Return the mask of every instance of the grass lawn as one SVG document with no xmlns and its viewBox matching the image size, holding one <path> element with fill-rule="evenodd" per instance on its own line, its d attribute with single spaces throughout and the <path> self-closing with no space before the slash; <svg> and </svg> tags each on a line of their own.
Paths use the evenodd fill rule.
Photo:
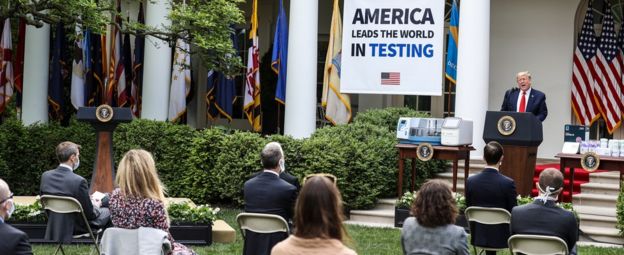
<svg viewBox="0 0 624 255">
<path fill-rule="evenodd" d="M 359 255 L 389 255 L 402 254 L 400 242 L 400 230 L 387 228 L 373 228 L 348 225 L 347 228 L 352 240 L 351 248 L 353 246 Z M 228 254 L 237 255 L 242 254 L 242 249 L 243 241 L 237 228 L 236 242 L 229 244 L 214 243 L 210 246 L 193 246 L 193 249 L 199 254 Z M 624 248 L 608 248 L 586 247 L 579 247 L 578 254 L 589 255 L 609 255 L 624 254 Z M 224 220 L 231 226 L 236 229 L 237 227 L 235 220 L 236 215 L 242 211 L 235 209 L 223 209 L 219 217 Z M 65 251 L 67 255 L 77 255 L 88 254 L 90 250 L 90 246 L 86 245 L 65 245 Z M 51 245 L 33 245 L 34 254 L 48 255 L 54 252 L 55 246 Z M 510 254 L 507 250 L 506 252 L 499 252 L 499 254 Z"/>
</svg>

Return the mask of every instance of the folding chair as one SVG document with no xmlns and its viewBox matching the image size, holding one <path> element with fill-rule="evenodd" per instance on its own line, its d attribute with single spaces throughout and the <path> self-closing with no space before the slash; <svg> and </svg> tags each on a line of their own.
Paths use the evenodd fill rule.
<svg viewBox="0 0 624 255">
<path fill-rule="evenodd" d="M 473 206 L 466 208 L 465 213 L 466 218 L 468 222 L 474 222 L 487 225 L 510 224 L 511 215 L 508 211 L 502 208 L 492 208 L 484 207 Z M 473 247 L 475 254 L 479 254 L 477 252 L 477 248 L 483 251 L 495 251 L 504 250 L 508 248 L 503 248 L 481 247 L 475 245 Z M 471 228 L 471 235 L 474 235 L 474 232 Z"/>
<path fill-rule="evenodd" d="M 569 251 L 566 242 L 562 239 L 558 237 L 553 236 L 535 235 L 521 234 L 512 235 L 508 240 L 508 243 L 511 254 L 521 253 L 529 255 L 543 255 L 560 254 L 567 255 Z"/>
<path fill-rule="evenodd" d="M 56 213 L 63 214 L 70 214 L 77 213 L 81 216 L 88 231 L 88 233 L 76 235 L 72 235 L 74 239 L 86 237 L 91 237 L 94 243 L 94 247 L 98 255 L 100 252 L 98 246 L 98 237 L 102 230 L 98 228 L 95 233 L 91 228 L 81 205 L 75 198 L 71 197 L 51 195 L 42 195 L 40 200 L 42 205 L 45 210 L 49 210 Z M 62 240 L 54 253 L 56 255 L 60 249 L 63 255 L 65 254 L 62 245 Z"/>
<path fill-rule="evenodd" d="M 244 212 L 237 215 L 237 220 L 243 239 L 245 239 L 245 230 L 249 230 L 258 233 L 266 234 L 273 233 L 282 232 L 289 233 L 289 228 L 287 222 L 280 216 L 271 214 L 251 213 L 246 213 Z"/>
<path fill-rule="evenodd" d="M 101 255 L 115 255 L 138 254 L 163 255 L 171 251 L 172 245 L 168 239 L 168 233 L 160 229 L 145 227 L 140 227 L 136 229 L 127 229 L 111 227 L 106 229 L 103 234 L 100 245 Z"/>
</svg>

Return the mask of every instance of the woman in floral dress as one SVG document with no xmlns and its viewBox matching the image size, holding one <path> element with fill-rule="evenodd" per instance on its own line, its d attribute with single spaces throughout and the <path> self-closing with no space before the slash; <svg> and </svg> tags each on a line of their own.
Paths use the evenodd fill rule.
<svg viewBox="0 0 624 255">
<path fill-rule="evenodd" d="M 129 229 L 136 229 L 140 227 L 149 227 L 163 230 L 168 232 L 170 224 L 166 210 L 165 203 L 164 187 L 159 179 L 156 169 L 154 160 L 150 152 L 139 149 L 128 151 L 121 160 L 115 181 L 118 186 L 112 193 L 110 197 L 109 208 L 111 212 L 111 217 L 114 227 Z M 181 244 L 175 242 L 170 233 L 168 237 L 173 246 L 172 255 L 178 255 L 195 254 L 194 251 Z"/>
</svg>

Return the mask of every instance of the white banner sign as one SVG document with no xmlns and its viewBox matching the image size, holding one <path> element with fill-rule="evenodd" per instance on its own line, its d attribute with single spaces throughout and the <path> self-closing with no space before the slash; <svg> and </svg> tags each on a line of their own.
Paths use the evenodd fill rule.
<svg viewBox="0 0 624 255">
<path fill-rule="evenodd" d="M 444 14 L 445 0 L 345 0 L 344 7 L 344 21 L 342 46 L 341 93 L 390 94 L 413 95 L 442 95 L 443 44 Z"/>
</svg>

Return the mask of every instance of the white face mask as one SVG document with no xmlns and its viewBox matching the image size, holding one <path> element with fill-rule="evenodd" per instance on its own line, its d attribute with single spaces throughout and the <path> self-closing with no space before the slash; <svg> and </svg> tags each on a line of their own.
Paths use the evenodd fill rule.
<svg viewBox="0 0 624 255">
<path fill-rule="evenodd" d="M 280 172 L 281 172 L 285 171 L 286 167 L 285 169 L 285 160 L 283 159 L 282 158 L 279 162 Z"/>
<path fill-rule="evenodd" d="M 77 161 L 73 166 L 73 170 L 75 170 L 79 167 L 80 163 L 80 161 L 78 158 Z"/>
<path fill-rule="evenodd" d="M 15 210 L 15 205 L 13 201 L 11 201 L 11 206 L 8 211 L 7 213 L 8 215 L 8 217 L 9 219 L 14 212 Z"/>
</svg>

